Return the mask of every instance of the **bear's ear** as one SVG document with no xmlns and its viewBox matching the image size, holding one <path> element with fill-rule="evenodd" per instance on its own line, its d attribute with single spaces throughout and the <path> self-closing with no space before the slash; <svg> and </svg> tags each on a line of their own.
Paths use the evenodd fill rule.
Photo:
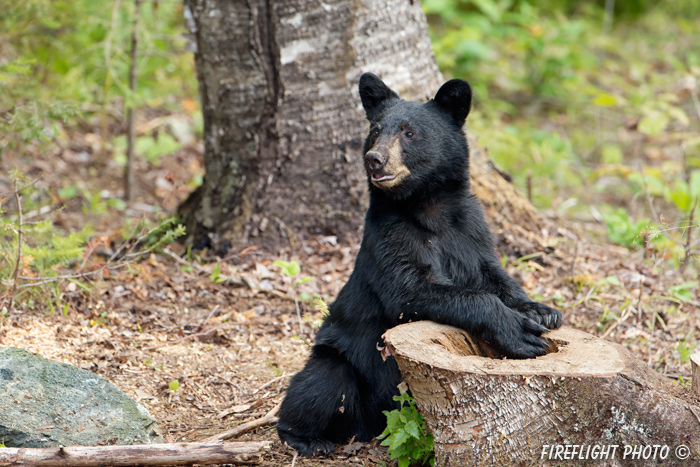
<svg viewBox="0 0 700 467">
<path fill-rule="evenodd" d="M 459 79 L 453 79 L 443 84 L 438 91 L 434 99 L 437 104 L 451 115 L 454 122 L 460 129 L 464 124 L 465 120 L 470 111 L 472 94 L 470 85 L 466 81 Z"/>
<path fill-rule="evenodd" d="M 372 73 L 364 73 L 361 77 L 359 83 L 359 91 L 362 103 L 368 120 L 372 120 L 376 116 L 378 111 L 387 99 L 395 98 L 399 98 L 398 94 L 392 90 L 377 76 Z"/>
</svg>

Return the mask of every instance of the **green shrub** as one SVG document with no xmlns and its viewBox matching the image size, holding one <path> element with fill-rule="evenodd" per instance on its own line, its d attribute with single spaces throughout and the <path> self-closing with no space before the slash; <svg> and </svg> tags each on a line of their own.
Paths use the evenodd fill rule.
<svg viewBox="0 0 700 467">
<path fill-rule="evenodd" d="M 433 436 L 426 429 L 423 416 L 418 412 L 414 398 L 405 392 L 392 398 L 401 404 L 401 408 L 383 412 L 387 418 L 387 427 L 378 438 L 383 440 L 381 446 L 387 446 L 391 459 L 398 459 L 398 467 L 407 467 L 411 465 L 434 465 L 434 451 Z"/>
</svg>

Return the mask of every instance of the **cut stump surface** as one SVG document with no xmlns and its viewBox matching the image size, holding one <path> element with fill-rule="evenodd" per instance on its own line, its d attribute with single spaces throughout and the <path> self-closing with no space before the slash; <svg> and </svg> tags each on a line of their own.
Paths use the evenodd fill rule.
<svg viewBox="0 0 700 467">
<path fill-rule="evenodd" d="M 552 351 L 545 356 L 527 360 L 504 360 L 485 343 L 474 340 L 462 330 L 426 321 L 397 326 L 383 336 L 435 438 L 436 465 L 446 466 L 535 465 L 570 465 L 572 461 L 582 465 L 700 465 L 700 401 L 688 390 L 661 376 L 633 357 L 625 348 L 580 331 L 564 328 L 545 334 Z"/>
</svg>

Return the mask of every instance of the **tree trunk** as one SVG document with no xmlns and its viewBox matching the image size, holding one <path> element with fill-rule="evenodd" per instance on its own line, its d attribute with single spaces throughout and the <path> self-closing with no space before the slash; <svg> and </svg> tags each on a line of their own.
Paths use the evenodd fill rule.
<svg viewBox="0 0 700 467">
<path fill-rule="evenodd" d="M 365 71 L 374 71 L 405 98 L 426 98 L 437 90 L 443 79 L 433 59 L 426 21 L 419 1 L 399 0 L 248 0 L 185 0 L 185 15 L 197 47 L 195 57 L 204 117 L 205 181 L 180 209 L 198 247 L 211 244 L 218 251 L 254 243 L 275 247 L 318 234 L 355 238 L 363 221 L 366 181 L 361 165 L 361 149 L 367 128 L 357 89 L 358 78 Z"/>
<path fill-rule="evenodd" d="M 424 321 L 400 326 L 386 332 L 385 341 L 434 436 L 437 466 L 481 466 L 588 465 L 650 465 L 679 466 L 700 465 L 700 400 L 686 389 L 662 377 L 637 360 L 625 348 L 580 331 L 564 328 L 545 335 L 553 351 L 542 357 L 528 360 L 503 360 L 483 342 L 477 342 L 459 329 Z"/>
</svg>

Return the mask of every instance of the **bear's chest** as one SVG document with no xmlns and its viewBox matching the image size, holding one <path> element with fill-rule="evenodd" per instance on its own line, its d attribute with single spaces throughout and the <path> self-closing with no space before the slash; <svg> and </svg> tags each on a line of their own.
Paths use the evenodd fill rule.
<svg viewBox="0 0 700 467">
<path fill-rule="evenodd" d="M 417 258 L 417 263 L 422 264 L 427 280 L 433 283 L 444 285 L 450 285 L 462 287 L 477 288 L 482 283 L 481 267 L 483 259 L 469 238 L 465 236 L 455 235 L 453 236 L 430 236 L 426 238 Z"/>
</svg>

